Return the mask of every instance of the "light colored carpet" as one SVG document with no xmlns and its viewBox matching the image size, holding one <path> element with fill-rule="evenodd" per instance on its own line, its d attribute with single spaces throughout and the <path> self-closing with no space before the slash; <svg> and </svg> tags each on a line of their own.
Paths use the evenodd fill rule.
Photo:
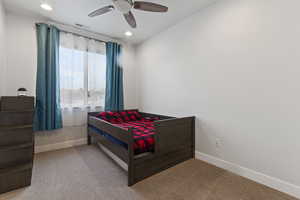
<svg viewBox="0 0 300 200">
<path fill-rule="evenodd" d="M 0 200 L 138 200 L 142 199 L 165 200 L 296 200 L 294 198 L 218 168 L 197 160 L 190 160 L 149 178 L 131 187 L 127 187 L 127 174 L 95 146 L 82 146 L 58 151 L 39 154 L 36 156 L 33 175 L 32 186 L 24 189 L 17 190 L 0 196 Z"/>
</svg>

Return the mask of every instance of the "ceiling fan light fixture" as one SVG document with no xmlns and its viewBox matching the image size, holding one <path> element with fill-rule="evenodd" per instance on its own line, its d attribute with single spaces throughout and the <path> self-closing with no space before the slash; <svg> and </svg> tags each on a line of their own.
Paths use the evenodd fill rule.
<svg viewBox="0 0 300 200">
<path fill-rule="evenodd" d="M 112 0 L 114 5 L 117 9 L 119 11 L 124 14 L 128 13 L 132 8 L 133 7 L 133 3 L 131 1 L 125 0 Z"/>
<path fill-rule="evenodd" d="M 125 36 L 129 37 L 133 36 L 133 33 L 131 31 L 127 31 L 123 34 L 125 34 Z"/>
<path fill-rule="evenodd" d="M 41 3 L 40 7 L 43 9 L 48 11 L 52 11 L 53 9 L 51 5 L 45 2 L 43 3 Z"/>
</svg>

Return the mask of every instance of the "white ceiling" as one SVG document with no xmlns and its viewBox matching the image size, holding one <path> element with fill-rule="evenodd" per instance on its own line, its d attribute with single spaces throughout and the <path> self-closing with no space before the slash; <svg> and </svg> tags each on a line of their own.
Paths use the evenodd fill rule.
<svg viewBox="0 0 300 200">
<path fill-rule="evenodd" d="M 115 38 L 126 40 L 132 43 L 139 43 L 174 24 L 186 17 L 196 12 L 211 3 L 215 2 L 215 0 L 151 0 L 151 2 L 162 4 L 169 7 L 169 13 L 153 13 L 134 10 L 133 12 L 136 18 L 138 27 L 135 29 L 130 28 L 119 12 L 115 10 L 116 11 L 94 18 L 90 18 L 87 16 L 90 12 L 103 6 L 112 4 L 111 0 L 47 0 L 53 6 L 54 10 L 51 12 L 45 11 L 40 8 L 40 4 L 42 0 L 4 0 L 4 5 L 8 11 L 37 16 L 46 17 L 47 19 L 70 25 L 78 23 L 88 27 L 89 30 Z M 129 39 L 124 36 L 124 32 L 128 30 L 132 31 L 134 35 Z"/>
</svg>

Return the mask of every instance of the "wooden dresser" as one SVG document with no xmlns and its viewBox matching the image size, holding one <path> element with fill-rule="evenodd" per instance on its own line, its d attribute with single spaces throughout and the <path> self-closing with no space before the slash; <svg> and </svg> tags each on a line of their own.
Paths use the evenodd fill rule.
<svg viewBox="0 0 300 200">
<path fill-rule="evenodd" d="M 34 98 L 32 97 L 18 96 L 20 97 L 0 97 L 0 194 L 6 192 L 23 187 L 31 185 L 32 168 L 33 166 L 34 146 L 33 125 L 34 103 Z"/>
</svg>

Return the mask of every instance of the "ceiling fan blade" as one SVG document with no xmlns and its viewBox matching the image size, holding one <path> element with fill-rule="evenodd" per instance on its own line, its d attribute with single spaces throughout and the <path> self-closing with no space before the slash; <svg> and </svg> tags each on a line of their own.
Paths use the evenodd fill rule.
<svg viewBox="0 0 300 200">
<path fill-rule="evenodd" d="M 135 18 L 131 11 L 125 14 L 124 15 L 125 18 L 128 23 L 132 28 L 136 28 L 137 26 Z"/>
<path fill-rule="evenodd" d="M 166 12 L 168 11 L 168 7 L 162 5 L 149 2 L 137 1 L 135 1 L 134 4 L 134 8 L 137 9 L 145 11 L 156 12 Z"/>
<path fill-rule="evenodd" d="M 92 17 L 93 17 L 97 16 L 102 15 L 111 11 L 114 10 L 114 6 L 110 5 L 105 7 L 104 7 L 96 10 L 91 13 L 87 16 Z"/>
</svg>

